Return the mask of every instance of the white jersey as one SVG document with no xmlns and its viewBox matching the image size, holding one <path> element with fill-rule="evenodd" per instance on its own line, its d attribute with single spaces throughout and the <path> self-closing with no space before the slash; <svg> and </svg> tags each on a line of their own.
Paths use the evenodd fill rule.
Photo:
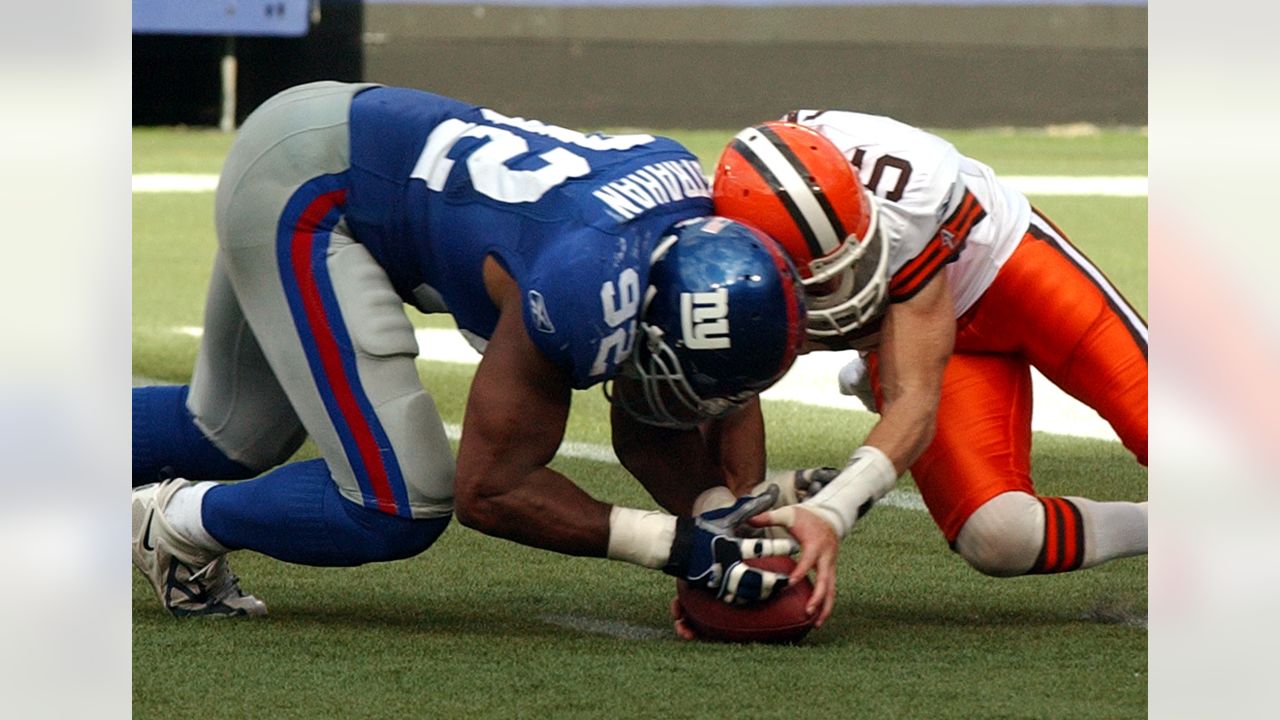
<svg viewBox="0 0 1280 720">
<path fill-rule="evenodd" d="M 890 248 L 890 300 L 897 303 L 908 299 L 945 266 L 957 319 L 979 299 L 1025 233 L 1031 218 L 1031 207 L 1025 196 L 999 180 L 991 167 L 960 154 L 956 148 L 942 138 L 887 117 L 842 111 L 798 110 L 785 119 L 812 128 L 831 140 L 859 171 L 860 178 L 879 204 L 879 225 Z"/>
</svg>

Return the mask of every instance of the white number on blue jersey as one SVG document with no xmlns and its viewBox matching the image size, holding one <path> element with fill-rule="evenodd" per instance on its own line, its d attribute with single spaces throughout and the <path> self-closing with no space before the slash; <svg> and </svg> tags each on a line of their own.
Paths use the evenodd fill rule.
<svg viewBox="0 0 1280 720">
<path fill-rule="evenodd" d="M 616 291 L 613 283 L 607 282 L 603 284 L 600 292 L 605 322 L 611 327 L 617 327 L 634 316 L 639 306 L 640 300 L 638 273 L 632 268 L 627 268 L 620 274 Z"/>
<path fill-rule="evenodd" d="M 482 125 L 453 118 L 440 123 L 434 128 L 410 176 L 425 180 L 429 189 L 439 191 L 444 188 L 455 161 L 447 155 L 457 142 L 468 137 L 485 139 L 484 143 L 465 159 L 476 192 L 498 201 L 510 203 L 534 203 L 549 191 L 567 180 L 586 175 L 592 170 L 585 158 L 564 147 L 554 148 L 538 155 L 547 165 L 535 170 L 522 170 L 509 167 L 506 163 L 528 152 L 530 147 L 524 138 L 508 129 L 491 125 Z M 592 150 L 624 150 L 654 141 L 652 135 L 587 135 L 561 127 L 506 116 L 484 108 L 481 113 L 491 122 L 518 128 Z"/>
<path fill-rule="evenodd" d="M 638 273 L 632 268 L 626 268 L 619 276 L 616 289 L 611 281 L 602 284 L 600 294 L 605 322 L 616 330 L 602 339 L 590 372 L 591 376 L 604 375 L 610 362 L 617 364 L 629 355 L 634 343 L 636 323 L 634 318 L 639 307 L 640 293 Z"/>
<path fill-rule="evenodd" d="M 555 125 L 548 125 L 539 121 L 520 118 L 511 118 L 487 108 L 481 108 L 481 114 L 492 123 L 516 127 L 533 133 L 550 137 L 591 150 L 599 151 L 616 150 L 625 150 L 654 141 L 654 136 L 647 134 L 613 135 L 595 134 L 589 135 Z"/>
</svg>

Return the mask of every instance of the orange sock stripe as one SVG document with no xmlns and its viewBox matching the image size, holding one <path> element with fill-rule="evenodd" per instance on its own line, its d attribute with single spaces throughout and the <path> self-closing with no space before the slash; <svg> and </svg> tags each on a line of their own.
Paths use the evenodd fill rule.
<svg viewBox="0 0 1280 720">
<path fill-rule="evenodd" d="M 1078 569 L 1082 565 L 1084 554 L 1084 525 L 1082 516 L 1076 506 L 1063 498 L 1053 497 L 1039 497 L 1045 511 L 1045 529 L 1043 545 L 1039 557 L 1029 573 L 1041 574 L 1067 572 Z"/>
<path fill-rule="evenodd" d="M 1038 498 L 1044 507 L 1045 517 L 1045 528 L 1044 539 L 1040 553 L 1030 572 L 1035 574 L 1051 572 L 1050 568 L 1056 565 L 1058 561 L 1058 552 L 1060 544 L 1055 542 L 1060 522 L 1057 510 L 1048 498 Z"/>
</svg>

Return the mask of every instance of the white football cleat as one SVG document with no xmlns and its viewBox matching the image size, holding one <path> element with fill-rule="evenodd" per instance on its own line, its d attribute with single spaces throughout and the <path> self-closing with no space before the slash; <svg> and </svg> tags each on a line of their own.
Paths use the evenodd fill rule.
<svg viewBox="0 0 1280 720">
<path fill-rule="evenodd" d="M 160 483 L 134 488 L 132 495 L 132 547 L 133 563 L 151 583 L 165 609 L 176 617 L 197 616 L 254 616 L 267 614 L 266 605 L 254 596 L 243 593 L 238 584 L 238 578 L 231 572 L 224 554 L 215 553 L 196 546 L 178 533 L 164 516 L 163 511 L 177 491 L 192 484 L 186 479 L 171 479 Z"/>
</svg>

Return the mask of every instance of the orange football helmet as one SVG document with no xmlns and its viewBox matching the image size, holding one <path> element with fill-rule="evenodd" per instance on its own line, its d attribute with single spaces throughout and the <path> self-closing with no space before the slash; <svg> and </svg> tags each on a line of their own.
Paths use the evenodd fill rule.
<svg viewBox="0 0 1280 720">
<path fill-rule="evenodd" d="M 808 313 L 807 332 L 812 337 L 829 337 L 853 332 L 883 312 L 888 284 L 888 245 L 877 230 L 878 207 L 863 186 L 856 170 L 829 139 L 803 125 L 776 121 L 750 127 L 738 133 L 719 158 L 713 184 L 715 213 L 755 226 L 775 239 L 785 248 L 796 265 L 805 288 Z"/>
</svg>

